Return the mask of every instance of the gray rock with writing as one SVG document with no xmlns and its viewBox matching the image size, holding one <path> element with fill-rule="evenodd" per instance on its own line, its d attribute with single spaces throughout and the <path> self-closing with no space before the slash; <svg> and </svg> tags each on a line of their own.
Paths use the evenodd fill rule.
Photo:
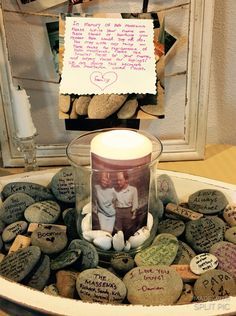
<svg viewBox="0 0 236 316">
<path fill-rule="evenodd" d="M 3 241 L 8 243 L 13 241 L 17 235 L 22 234 L 25 232 L 28 226 L 28 223 L 25 221 L 17 221 L 5 227 L 4 232 L 3 230 L 2 237 Z"/>
<path fill-rule="evenodd" d="M 196 192 L 190 195 L 188 199 L 189 208 L 194 211 L 196 211 L 205 214 L 214 214 L 218 213 L 224 209 L 227 206 L 228 202 L 225 196 L 221 191 L 209 189 L 204 189 Z"/>
<path fill-rule="evenodd" d="M 43 255 L 37 268 L 31 276 L 30 274 L 30 276 L 25 283 L 28 286 L 32 288 L 36 289 L 40 291 L 45 287 L 49 279 L 50 275 L 50 260 L 48 256 L 47 255 Z"/>
<path fill-rule="evenodd" d="M 133 258 L 128 253 L 120 252 L 122 253 L 117 253 L 112 256 L 111 261 L 111 266 L 117 274 L 121 275 L 121 276 L 125 274 L 133 268 L 135 263 Z"/>
<path fill-rule="evenodd" d="M 34 231 L 31 236 L 31 244 L 40 248 L 43 253 L 48 254 L 52 254 L 60 252 L 66 247 L 67 243 L 67 237 L 66 232 L 59 227 L 51 225 L 45 225 L 47 226 L 39 227 L 35 230 Z"/>
<path fill-rule="evenodd" d="M 46 201 L 37 202 L 33 204 L 32 204 L 28 207 L 26 209 L 24 213 L 24 216 L 27 221 L 31 223 L 38 223 L 51 224 L 56 222 L 60 215 L 61 211 L 60 206 L 57 202 L 48 200 Z"/>
<path fill-rule="evenodd" d="M 179 240 L 179 246 L 177 254 L 173 263 L 174 264 L 182 264 L 180 265 L 186 264 L 190 264 L 191 259 L 196 255 L 196 254 L 192 248 L 187 244 L 184 242 Z"/>
<path fill-rule="evenodd" d="M 195 296 L 198 301 L 209 301 L 222 299 L 231 296 L 236 296 L 236 285 L 235 281 L 232 276 L 228 273 L 222 270 L 210 270 L 205 273 L 199 277 L 196 281 L 194 285 L 194 292 Z"/>
<path fill-rule="evenodd" d="M 218 267 L 220 269 L 227 272 L 234 277 L 235 281 L 236 279 L 236 245 L 230 242 L 224 241 L 214 244 L 210 249 L 210 253 L 214 255 L 215 255 L 219 262 Z"/>
<path fill-rule="evenodd" d="M 81 257 L 81 261 L 78 268 L 80 271 L 97 267 L 99 260 L 98 252 L 97 251 L 95 247 L 90 243 L 84 240 L 76 239 L 69 244 L 68 250 L 81 250 L 82 252 Z"/>
<path fill-rule="evenodd" d="M 157 229 L 158 233 L 169 233 L 177 237 L 178 237 L 183 234 L 184 230 L 185 230 L 185 226 L 184 222 L 180 220 L 170 219 L 166 219 L 161 221 L 160 222 Z"/>
<path fill-rule="evenodd" d="M 232 227 L 226 230 L 225 234 L 225 238 L 226 240 L 235 244 L 236 244 L 236 226 L 235 226 L 233 227 Z"/>
<path fill-rule="evenodd" d="M 120 95 L 116 94 L 103 94 L 101 95 L 96 95 L 94 96 L 89 104 L 88 109 L 88 115 L 90 119 L 104 119 L 108 117 L 112 114 L 114 113 L 123 105 L 127 98 L 127 95 L 123 94 Z"/>
<path fill-rule="evenodd" d="M 173 236 L 169 237 L 165 235 L 166 236 L 162 236 L 157 239 L 155 237 L 155 239 L 152 245 L 143 250 L 136 254 L 134 259 L 137 266 L 142 266 L 163 265 L 171 265 L 175 258 L 179 247 L 178 240 Z"/>
<path fill-rule="evenodd" d="M 138 107 L 138 103 L 137 99 L 131 99 L 127 101 L 126 101 L 122 107 L 120 109 L 117 114 L 117 117 L 120 119 L 132 119 L 135 114 Z"/>
<path fill-rule="evenodd" d="M 7 255 L 0 264 L 0 275 L 1 275 L 14 281 L 19 282 L 25 278 L 28 275 L 38 262 L 40 258 L 41 254 L 40 247 L 31 246 L 19 250 L 10 254 Z"/>
<path fill-rule="evenodd" d="M 75 99 L 74 103 L 76 111 L 77 114 L 80 115 L 87 115 L 88 113 L 88 107 L 91 100 L 91 96 L 86 96 L 87 95 L 83 96 L 78 97 L 80 98 Z"/>
<path fill-rule="evenodd" d="M 157 190 L 158 196 L 163 203 L 165 205 L 169 203 L 179 204 L 179 200 L 175 189 L 174 184 L 171 178 L 166 174 L 162 174 L 157 177 Z"/>
<path fill-rule="evenodd" d="M 51 181 L 51 189 L 53 193 L 59 201 L 70 203 L 75 203 L 75 186 L 74 181 L 73 168 L 71 167 L 64 167 L 58 172 L 54 175 Z"/>
<path fill-rule="evenodd" d="M 174 304 L 182 293 L 183 286 L 183 282 L 181 278 L 177 272 L 170 267 L 163 265 L 155 265 L 148 267 L 137 267 L 129 271 L 125 276 L 123 280 L 127 288 L 127 297 L 128 301 L 132 304 L 147 305 L 169 305 Z"/>
<path fill-rule="evenodd" d="M 224 239 L 225 229 L 226 226 L 223 220 L 215 216 L 211 216 L 213 217 L 209 217 L 198 219 L 200 220 L 191 221 L 186 224 L 186 230 L 185 234 L 186 240 L 191 247 L 197 252 L 195 253 L 209 252 L 210 248 L 216 243 L 221 241 Z"/>
<path fill-rule="evenodd" d="M 81 254 L 81 250 L 80 249 L 76 249 L 74 250 L 67 250 L 63 252 L 57 257 L 51 261 L 51 270 L 57 270 L 70 266 L 75 263 L 79 258 Z"/>
<path fill-rule="evenodd" d="M 42 185 L 34 183 L 28 182 L 12 182 L 5 185 L 1 193 L 4 199 L 15 193 L 24 193 L 30 196 L 37 202 L 38 201 L 55 199 L 50 189 Z"/>
<path fill-rule="evenodd" d="M 14 193 L 5 200 L 0 208 L 0 216 L 1 220 L 7 224 L 10 224 L 20 220 L 23 219 L 23 215 L 25 210 L 27 207 L 35 202 L 33 198 L 28 195 L 24 193 Z"/>
<path fill-rule="evenodd" d="M 124 283 L 116 276 L 112 273 L 105 269 L 87 269 L 79 274 L 76 283 L 76 288 L 79 295 L 82 301 L 90 302 L 94 302 L 114 304 L 119 304 L 123 301 L 126 296 L 126 287 Z"/>
</svg>

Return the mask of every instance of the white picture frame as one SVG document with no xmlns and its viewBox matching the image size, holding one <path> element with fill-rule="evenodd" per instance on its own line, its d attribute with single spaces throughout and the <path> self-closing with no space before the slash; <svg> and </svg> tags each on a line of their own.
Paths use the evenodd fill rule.
<svg viewBox="0 0 236 316">
<path fill-rule="evenodd" d="M 164 150 L 161 159 L 163 161 L 190 160 L 204 159 L 206 131 L 207 127 L 208 97 L 212 40 L 212 33 L 214 10 L 214 0 L 175 0 L 176 6 L 176 10 L 181 9 L 181 5 L 188 11 L 189 19 L 188 39 L 185 45 L 188 49 L 187 54 L 186 89 L 181 98 L 184 102 L 180 106 L 175 104 L 175 95 L 172 95 L 171 89 L 166 86 L 166 93 L 172 101 L 171 106 L 168 105 L 169 113 L 163 120 L 141 120 L 140 128 L 151 132 L 157 136 L 162 135 L 160 138 L 163 144 Z M 10 65 L 8 59 L 8 53 L 2 12 L 0 12 L 0 84 L 1 88 L 0 93 L 0 135 L 3 165 L 6 166 L 23 166 L 23 161 L 22 156 L 17 150 L 13 140 L 14 128 L 12 116 L 11 97 L 9 83 L 11 72 Z M 66 150 L 67 141 L 54 144 L 53 139 L 50 144 L 38 144 L 37 149 L 37 158 L 39 165 L 67 165 Z M 178 67 L 167 67 L 166 78 L 167 82 L 179 77 L 184 73 L 179 66 L 175 63 L 173 58 L 171 64 Z M 181 119 L 176 122 L 172 120 L 179 108 Z M 168 12 L 172 12 L 170 6 L 165 8 L 160 8 L 160 11 L 166 11 L 168 16 Z M 172 132 L 174 126 L 178 126 L 179 131 L 173 137 Z M 78 133 L 68 132 L 69 137 L 78 136 Z M 151 4 L 150 10 L 156 7 L 156 1 L 155 4 Z M 85 6 L 86 8 L 93 4 L 93 0 Z M 178 40 L 176 46 L 181 45 L 181 37 L 178 44 Z M 170 51 L 169 54 L 175 55 L 175 52 Z M 99 0 L 95 1 L 95 10 L 96 4 Z M 49 117 L 49 121 L 54 119 Z"/>
</svg>

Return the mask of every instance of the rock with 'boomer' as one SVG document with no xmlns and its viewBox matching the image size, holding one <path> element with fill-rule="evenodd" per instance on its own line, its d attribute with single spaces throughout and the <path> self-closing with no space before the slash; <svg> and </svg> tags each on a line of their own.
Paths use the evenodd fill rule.
<svg viewBox="0 0 236 316">
<path fill-rule="evenodd" d="M 137 267 L 129 271 L 125 276 L 123 280 L 127 288 L 127 297 L 128 301 L 132 304 L 151 305 L 167 305 L 174 304 L 178 299 L 182 292 L 183 286 L 183 282 L 181 278 L 175 270 L 167 266 L 162 265 L 158 266 L 142 267 Z"/>
<path fill-rule="evenodd" d="M 89 269 L 80 273 L 77 279 L 76 283 L 76 287 L 79 295 L 82 301 L 104 303 L 117 304 L 121 303 L 124 299 L 126 295 L 126 287 L 124 283 L 117 277 L 112 273 L 105 269 Z"/>
</svg>

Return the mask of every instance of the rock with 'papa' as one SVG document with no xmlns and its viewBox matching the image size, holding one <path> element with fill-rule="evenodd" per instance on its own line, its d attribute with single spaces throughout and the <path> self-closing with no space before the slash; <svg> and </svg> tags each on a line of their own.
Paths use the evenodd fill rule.
<svg viewBox="0 0 236 316">
<path fill-rule="evenodd" d="M 154 265 L 156 266 L 142 267 L 137 267 L 131 270 L 124 276 L 123 281 L 127 288 L 127 297 L 128 301 L 132 304 L 149 305 L 165 305 L 174 304 L 178 299 L 182 291 L 183 287 L 183 282 L 181 278 L 177 272 L 173 269 L 167 266 L 163 265 Z"/>
<path fill-rule="evenodd" d="M 114 304 L 118 304 L 122 302 L 126 296 L 126 287 L 124 283 L 116 276 L 112 273 L 105 269 L 89 269 L 80 273 L 77 279 L 76 283 L 76 287 L 79 295 L 82 301 L 91 302 L 107 303 Z"/>
</svg>

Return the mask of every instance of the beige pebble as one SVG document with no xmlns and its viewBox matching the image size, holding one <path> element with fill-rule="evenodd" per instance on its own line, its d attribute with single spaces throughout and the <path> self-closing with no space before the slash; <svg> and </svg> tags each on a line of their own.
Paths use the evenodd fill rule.
<svg viewBox="0 0 236 316">
<path fill-rule="evenodd" d="M 75 103 L 73 103 L 70 115 L 70 119 L 77 119 L 78 117 L 78 113 L 77 115 Z"/>
<path fill-rule="evenodd" d="M 197 278 L 198 280 L 198 275 L 194 274 L 190 269 L 190 266 L 188 265 L 181 265 L 177 264 L 179 265 L 171 265 L 171 268 L 175 269 L 175 270 L 180 276 L 184 282 L 192 282 L 196 281 Z"/>
<path fill-rule="evenodd" d="M 31 238 L 30 238 L 26 236 L 21 235 L 17 235 L 9 250 L 9 254 L 18 250 L 21 249 L 25 248 L 29 246 L 31 242 Z"/>
<path fill-rule="evenodd" d="M 0 253 L 0 263 L 1 263 L 5 256 L 4 254 Z"/>
<path fill-rule="evenodd" d="M 67 114 L 61 111 L 59 111 L 59 119 L 69 119 L 69 114 Z"/>
<path fill-rule="evenodd" d="M 76 272 L 61 270 L 56 273 L 56 286 L 58 290 L 60 296 L 61 296 L 69 298 L 73 298 L 75 293 L 76 284 L 76 280 L 78 275 L 78 273 Z"/>
<path fill-rule="evenodd" d="M 59 110 L 64 113 L 67 113 L 69 111 L 70 107 L 70 95 L 60 95 L 59 98 Z"/>
<path fill-rule="evenodd" d="M 117 114 L 117 117 L 120 119 L 131 119 L 135 114 L 138 106 L 138 102 L 137 99 L 133 99 L 126 101 L 122 107 L 120 109 Z"/>
<path fill-rule="evenodd" d="M 76 112 L 79 115 L 87 115 L 88 113 L 88 107 L 91 100 L 91 96 L 80 96 L 79 98 L 75 99 L 74 103 Z"/>
<path fill-rule="evenodd" d="M 49 226 L 49 225 L 53 227 L 57 227 L 66 232 L 67 228 L 68 227 L 64 225 L 48 224 L 34 223 L 30 223 L 28 227 L 28 228 L 27 232 L 30 233 L 34 232 L 37 228 L 42 227 Z"/>
</svg>

